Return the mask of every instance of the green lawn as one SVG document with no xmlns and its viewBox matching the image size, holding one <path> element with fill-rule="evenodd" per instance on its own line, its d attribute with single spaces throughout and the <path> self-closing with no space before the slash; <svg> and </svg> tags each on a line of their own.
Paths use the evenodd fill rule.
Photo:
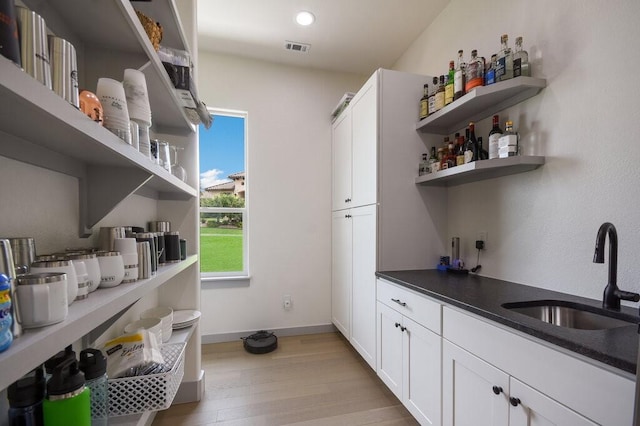
<svg viewBox="0 0 640 426">
<path fill-rule="evenodd" d="M 217 272 L 240 271 L 243 269 L 242 264 L 243 249 L 242 238 L 242 229 L 200 228 L 200 262 L 201 272 Z"/>
</svg>

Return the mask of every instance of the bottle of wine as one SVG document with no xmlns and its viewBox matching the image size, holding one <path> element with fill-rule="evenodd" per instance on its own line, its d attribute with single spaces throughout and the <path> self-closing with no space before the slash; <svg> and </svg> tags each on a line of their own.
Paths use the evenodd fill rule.
<svg viewBox="0 0 640 426">
<path fill-rule="evenodd" d="M 428 104 L 428 114 L 430 115 L 436 112 L 435 103 L 435 96 L 437 91 L 438 83 L 438 79 L 437 77 L 433 77 L 432 83 L 432 90 L 430 94 L 429 93 Z"/>
<path fill-rule="evenodd" d="M 423 86 L 423 95 L 421 99 L 420 100 L 419 119 L 421 120 L 427 117 L 428 115 L 428 101 L 429 95 L 428 88 L 428 84 L 425 83 Z"/>
<path fill-rule="evenodd" d="M 437 111 L 441 109 L 445 106 L 444 101 L 445 103 L 445 86 L 444 75 L 441 75 L 439 81 L 438 89 L 435 96 L 435 110 Z"/>
<path fill-rule="evenodd" d="M 489 141 L 489 159 L 498 158 L 498 152 L 499 148 L 498 143 L 499 138 L 502 136 L 503 132 L 499 125 L 499 115 L 493 115 L 493 126 L 490 132 L 488 137 Z"/>
<path fill-rule="evenodd" d="M 458 63 L 456 68 L 454 72 L 454 101 L 465 95 L 465 78 L 466 64 L 463 58 L 463 50 L 458 50 Z"/>
<path fill-rule="evenodd" d="M 508 46 L 508 35 L 504 33 L 501 37 L 501 44 L 502 46 L 497 58 L 496 79 L 497 82 L 502 81 L 513 78 L 513 54 L 511 50 Z"/>
<path fill-rule="evenodd" d="M 525 52 L 522 47 L 522 37 L 520 36 L 516 38 L 515 45 L 515 51 L 513 57 L 513 65 L 514 77 L 523 76 L 531 76 L 527 50 Z"/>
<path fill-rule="evenodd" d="M 468 128 L 469 134 L 467 139 L 465 143 L 465 163 L 479 160 L 478 159 L 478 145 L 477 140 L 475 134 L 475 126 L 473 122 L 470 122 Z"/>
<path fill-rule="evenodd" d="M 473 49 L 471 55 L 471 59 L 467 66 L 466 71 L 466 75 L 465 92 L 467 93 L 477 86 L 482 86 L 484 83 L 484 63 L 481 58 L 477 56 L 477 50 Z"/>
<path fill-rule="evenodd" d="M 455 78 L 454 61 L 450 61 L 449 64 L 448 79 L 447 83 L 445 87 L 445 105 L 450 104 L 454 99 L 454 82 Z"/>
<path fill-rule="evenodd" d="M 478 159 L 481 160 L 487 160 L 488 158 L 488 151 L 483 148 L 483 140 L 482 136 L 477 138 L 478 148 Z"/>
</svg>

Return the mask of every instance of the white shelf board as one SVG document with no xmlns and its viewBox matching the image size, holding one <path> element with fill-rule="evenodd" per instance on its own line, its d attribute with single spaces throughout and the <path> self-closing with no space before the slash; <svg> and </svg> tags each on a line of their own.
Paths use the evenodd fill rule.
<svg viewBox="0 0 640 426">
<path fill-rule="evenodd" d="M 415 184 L 426 186 L 453 186 L 520 173 L 533 170 L 543 165 L 545 161 L 545 157 L 541 156 L 514 156 L 511 157 L 477 161 L 417 177 L 415 179 Z"/>
<path fill-rule="evenodd" d="M 472 121 L 478 121 L 536 95 L 546 86 L 546 80 L 532 77 L 523 76 L 486 86 L 477 87 L 467 94 L 416 124 L 416 130 L 426 133 L 443 134 L 449 134 L 464 128 Z"/>
<path fill-rule="evenodd" d="M 147 185 L 151 189 L 164 194 L 175 194 L 167 198 L 187 199 L 198 196 L 198 191 L 169 173 L 103 127 L 94 122 L 59 96 L 22 71 L 6 58 L 0 56 L 0 96 L 3 100 L 0 104 L 0 134 L 9 135 L 0 148 L 0 154 L 15 159 L 81 178 L 86 167 L 97 166 L 138 169 L 148 173 L 152 178 Z"/>
<path fill-rule="evenodd" d="M 87 334 L 153 290 L 159 287 L 197 261 L 197 255 L 192 255 L 182 262 L 159 268 L 157 274 L 149 279 L 123 284 L 113 288 L 99 289 L 91 293 L 87 299 L 74 302 L 69 308 L 69 314 L 63 322 L 40 328 L 25 330 L 24 334 L 15 340 L 7 351 L 0 353 L 0 370 L 4 371 L 0 379 L 0 389 L 6 388 L 12 383 L 20 378 L 24 373 L 40 365 L 55 353 Z"/>
</svg>

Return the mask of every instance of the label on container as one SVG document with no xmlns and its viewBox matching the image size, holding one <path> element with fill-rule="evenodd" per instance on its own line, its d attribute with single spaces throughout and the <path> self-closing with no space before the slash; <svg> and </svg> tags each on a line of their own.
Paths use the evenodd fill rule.
<svg viewBox="0 0 640 426">
<path fill-rule="evenodd" d="M 445 86 L 445 105 L 447 105 L 453 101 L 454 99 L 454 85 L 452 84 L 448 84 L 450 85 Z"/>
<path fill-rule="evenodd" d="M 435 109 L 436 111 L 442 109 L 445 105 L 445 96 L 444 92 L 440 92 L 436 94 L 435 99 Z"/>
<path fill-rule="evenodd" d="M 495 72 L 495 81 L 500 81 L 503 76 L 505 75 L 506 71 L 506 57 L 502 57 L 497 60 Z"/>
<path fill-rule="evenodd" d="M 430 96 L 428 100 L 428 108 L 429 114 L 434 114 L 432 113 L 436 112 L 435 103 L 435 94 L 434 96 Z"/>
<path fill-rule="evenodd" d="M 500 137 L 503 135 L 500 133 L 495 133 L 489 136 L 489 159 L 498 158 L 499 142 L 498 144 Z"/>
<path fill-rule="evenodd" d="M 456 71 L 454 75 L 454 93 L 460 93 L 464 94 L 464 73 L 461 71 Z"/>
<path fill-rule="evenodd" d="M 496 82 L 495 77 L 495 69 L 492 68 L 488 70 L 486 74 L 486 85 L 494 84 Z"/>
</svg>

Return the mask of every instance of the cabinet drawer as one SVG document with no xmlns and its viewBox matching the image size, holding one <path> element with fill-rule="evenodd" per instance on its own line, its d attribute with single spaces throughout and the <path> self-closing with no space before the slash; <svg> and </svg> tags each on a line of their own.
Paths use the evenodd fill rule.
<svg viewBox="0 0 640 426">
<path fill-rule="evenodd" d="M 441 334 L 441 317 L 442 305 L 439 303 L 425 296 L 413 291 L 396 285 L 381 279 L 377 279 L 377 300 L 381 302 L 439 335 Z"/>
</svg>

